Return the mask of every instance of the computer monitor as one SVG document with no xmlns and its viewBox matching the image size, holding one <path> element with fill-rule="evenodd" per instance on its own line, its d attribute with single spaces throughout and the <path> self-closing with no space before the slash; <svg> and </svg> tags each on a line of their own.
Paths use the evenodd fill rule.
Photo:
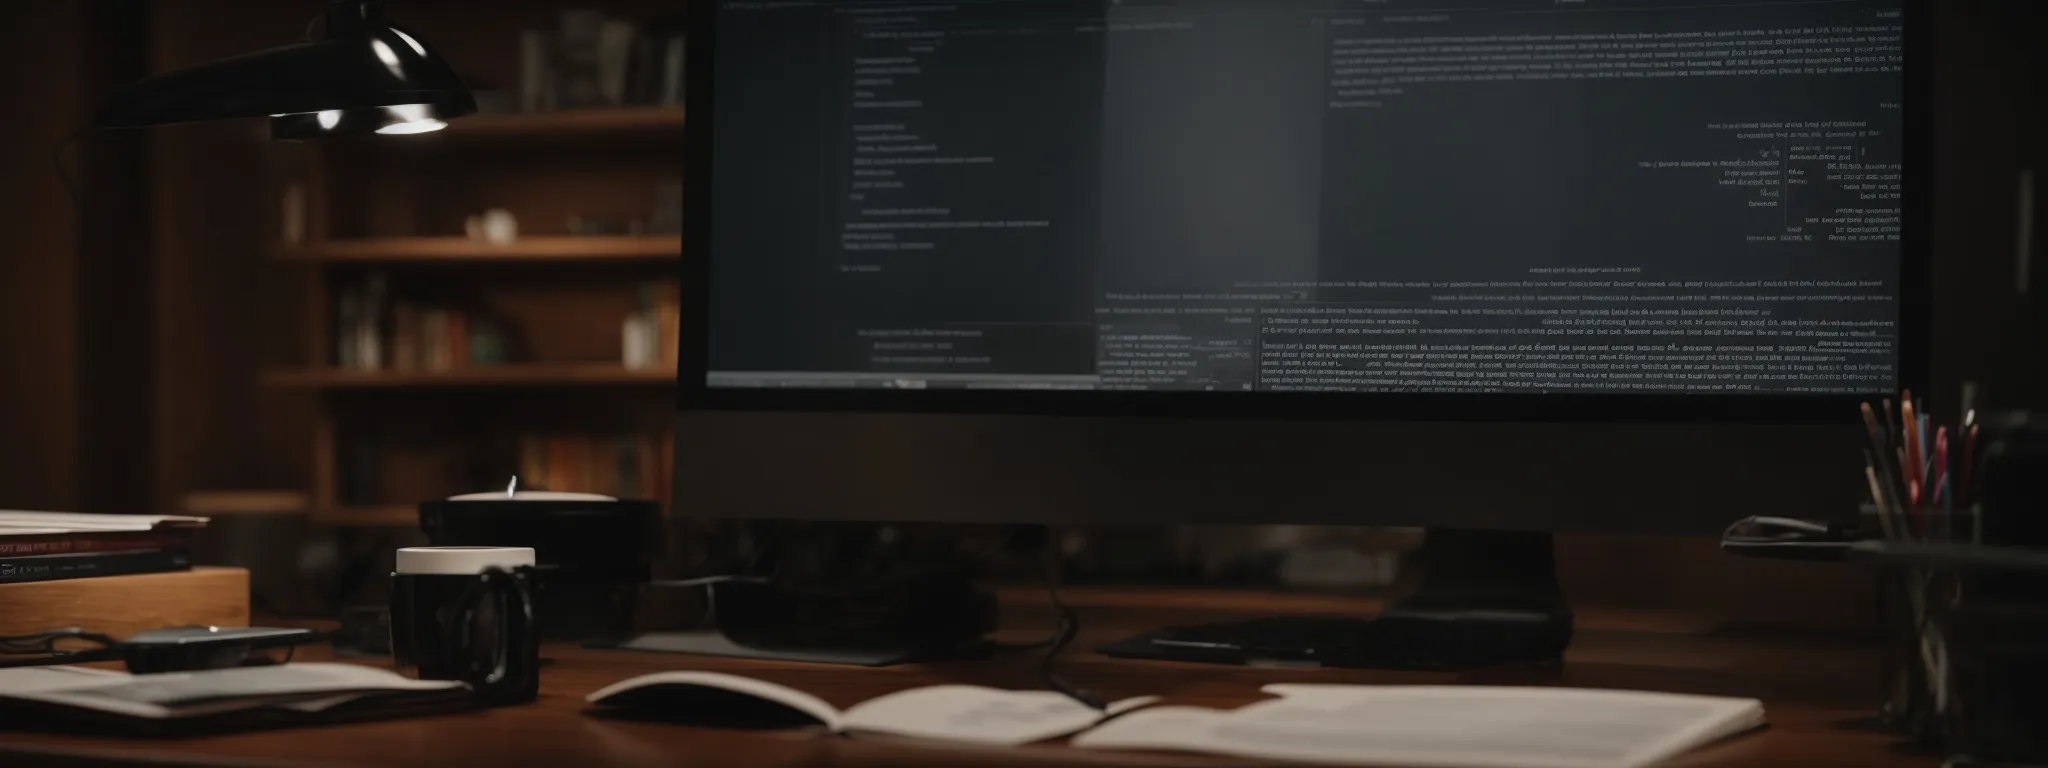
<svg viewBox="0 0 2048 768">
<path fill-rule="evenodd" d="M 1855 403 L 1926 383 L 1928 306 L 1920 4 L 1912 0 L 1672 2 L 1633 0 L 986 0 L 968 3 L 728 1 L 692 4 L 683 335 L 676 477 L 680 513 L 725 517 L 1062 523 L 1315 523 L 1419 525 L 1438 529 L 1707 533 L 1753 513 L 1827 519 L 1853 514 L 1862 485 Z"/>
</svg>

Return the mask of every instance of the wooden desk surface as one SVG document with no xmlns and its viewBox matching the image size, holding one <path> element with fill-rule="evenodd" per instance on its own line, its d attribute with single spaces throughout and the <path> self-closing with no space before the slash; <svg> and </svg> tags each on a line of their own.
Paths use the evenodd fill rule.
<svg viewBox="0 0 2048 768">
<path fill-rule="evenodd" d="M 702 765 L 735 766 L 854 765 L 862 766 L 1011 765 L 1216 765 L 1225 762 L 1197 756 L 1079 751 L 1052 744 L 1001 750 L 830 737 L 816 732 L 737 732 L 585 717 L 582 696 L 607 684 L 641 673 L 673 669 L 707 669 L 749 675 L 810 691 L 841 708 L 891 691 L 952 681 L 1020 688 L 1039 688 L 1035 652 L 985 662 L 909 666 L 880 670 L 548 647 L 541 699 L 532 705 L 430 718 L 165 741 L 104 739 L 0 732 L 0 764 L 45 766 L 127 764 L 306 766 L 643 766 Z M 1547 669 L 1496 670 L 1464 675 L 1333 670 L 1282 670 L 1108 659 L 1088 651 L 1094 644 L 1162 625 L 1294 612 L 1369 612 L 1376 606 L 1367 600 L 1205 591 L 1142 590 L 1075 590 L 1068 598 L 1081 613 L 1085 632 L 1060 667 L 1064 677 L 1107 698 L 1160 693 L 1171 703 L 1229 707 L 1260 699 L 1259 685 L 1276 682 L 1539 684 L 1638 689 L 1753 697 L 1765 700 L 1771 727 L 1682 757 L 1678 766 L 1778 766 L 1874 768 L 1939 765 L 1937 757 L 1909 752 L 1868 724 L 1877 694 L 1875 652 L 1819 641 L 1742 637 L 1681 616 L 1580 610 L 1578 636 L 1565 664 Z M 1029 591 L 1004 594 L 1006 641 L 1040 637 L 1052 627 L 1051 615 Z"/>
</svg>

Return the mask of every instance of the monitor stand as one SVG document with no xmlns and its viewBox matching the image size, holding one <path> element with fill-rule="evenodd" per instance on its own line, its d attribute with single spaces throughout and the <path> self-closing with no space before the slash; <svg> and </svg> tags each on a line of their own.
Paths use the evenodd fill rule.
<svg viewBox="0 0 2048 768">
<path fill-rule="evenodd" d="M 1553 538 L 1549 533 L 1428 529 L 1420 557 L 1424 573 L 1412 593 L 1391 603 L 1376 617 L 1278 617 L 1223 624 L 1166 628 L 1098 648 L 1107 655 L 1122 657 L 1241 664 L 1273 663 L 1384 669 L 1458 671 L 1559 660 L 1572 635 L 1572 615 L 1557 580 Z"/>
</svg>

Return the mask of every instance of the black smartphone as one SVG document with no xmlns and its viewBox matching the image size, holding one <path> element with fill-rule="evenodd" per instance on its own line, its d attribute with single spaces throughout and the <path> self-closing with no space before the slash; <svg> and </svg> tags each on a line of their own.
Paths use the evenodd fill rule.
<svg viewBox="0 0 2048 768">
<path fill-rule="evenodd" d="M 119 649 L 130 672 L 141 674 L 230 668 L 274 662 L 258 652 L 268 649 L 290 648 L 319 639 L 319 633 L 309 629 L 282 628 L 193 626 L 161 629 L 138 633 L 121 642 Z"/>
</svg>

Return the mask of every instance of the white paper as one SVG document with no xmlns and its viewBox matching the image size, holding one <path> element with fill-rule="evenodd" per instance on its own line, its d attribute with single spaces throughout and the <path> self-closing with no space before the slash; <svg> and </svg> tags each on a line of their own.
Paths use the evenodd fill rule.
<svg viewBox="0 0 2048 768">
<path fill-rule="evenodd" d="M 202 517 L 129 515 L 0 510 L 0 535 L 32 535 L 62 533 L 114 531 L 149 531 L 161 524 L 168 523 L 181 526 L 205 525 L 209 519 Z"/>
<path fill-rule="evenodd" d="M 603 705 L 606 700 L 627 692 L 658 686 L 689 686 L 709 688 L 746 695 L 781 704 L 815 718 L 831 730 L 838 731 L 841 726 L 841 714 L 835 707 L 808 693 L 784 686 L 756 679 L 721 673 L 684 671 L 657 673 L 639 676 L 608 686 L 586 696 L 586 702 Z"/>
<path fill-rule="evenodd" d="M 0 698 L 42 703 L 152 719 L 185 717 L 307 699 L 389 692 L 448 690 L 463 687 L 461 682 L 413 680 L 386 670 L 350 664 L 308 663 L 192 672 L 134 675 L 97 679 L 81 676 L 76 685 L 48 685 L 32 690 L 0 689 Z"/>
<path fill-rule="evenodd" d="M 1466 768 L 1631 768 L 1653 764 L 1718 739 L 1762 724 L 1762 706 L 1757 700 L 1578 689 L 1445 686 L 1315 686 L 1275 685 L 1263 690 L 1283 697 L 1230 711 L 1182 707 L 1158 708 L 1125 716 L 1073 739 L 1076 747 L 1188 751 L 1345 765 L 1458 766 Z"/>
<path fill-rule="evenodd" d="M 842 730 L 851 733 L 871 733 L 992 745 L 1019 745 L 1068 735 L 1093 726 L 1106 717 L 1155 702 L 1157 697 L 1143 697 L 1117 702 L 1102 712 L 1055 691 L 1011 691 L 964 685 L 941 685 L 904 691 L 869 700 L 844 712 Z"/>
<path fill-rule="evenodd" d="M 128 673 L 82 667 L 59 665 L 0 669 L 0 696 L 15 694 L 67 689 L 118 681 L 129 677 Z"/>
</svg>

